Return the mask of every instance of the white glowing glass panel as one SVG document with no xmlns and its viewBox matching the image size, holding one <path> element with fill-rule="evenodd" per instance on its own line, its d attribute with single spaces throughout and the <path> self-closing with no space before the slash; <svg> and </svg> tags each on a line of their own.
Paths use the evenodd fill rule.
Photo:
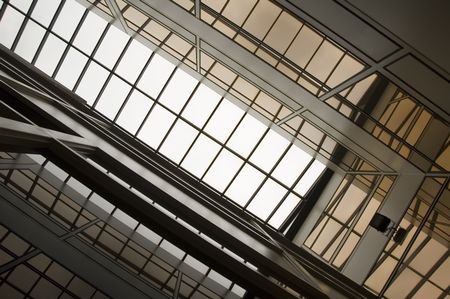
<svg viewBox="0 0 450 299">
<path fill-rule="evenodd" d="M 67 45 L 67 44 L 53 34 L 50 34 L 47 39 L 41 51 L 37 60 L 36 61 L 35 66 L 50 76 L 52 75 L 62 55 Z"/>
<path fill-rule="evenodd" d="M 192 174 L 199 178 L 202 177 L 207 168 L 210 164 L 221 148 L 219 144 L 213 141 L 213 140 L 202 134 L 201 134 L 192 147 L 181 165 L 185 169 L 189 171 Z"/>
<path fill-rule="evenodd" d="M 211 269 L 207 276 L 218 283 L 226 288 L 228 288 L 230 287 L 232 282 L 228 279 L 221 275 L 215 271 Z"/>
<path fill-rule="evenodd" d="M 161 243 L 160 246 L 160 247 L 170 253 L 174 256 L 179 259 L 182 259 L 185 254 L 186 253 L 168 241 L 164 239 Z"/>
<path fill-rule="evenodd" d="M 69 41 L 81 19 L 82 16 L 85 11 L 85 7 L 80 4 L 74 0 L 69 0 L 65 2 L 65 3 L 55 23 L 52 28 L 53 31 L 67 41 Z"/>
<path fill-rule="evenodd" d="M 283 183 L 290 187 L 307 166 L 310 161 L 311 161 L 312 157 L 294 144 L 293 144 L 286 154 L 277 166 L 274 171 L 272 175 Z"/>
<path fill-rule="evenodd" d="M 221 142 L 225 142 L 240 119 L 243 116 L 244 112 L 242 109 L 226 99 L 224 99 L 219 106 L 205 127 L 205 131 L 210 134 L 216 138 Z"/>
<path fill-rule="evenodd" d="M 325 165 L 320 162 L 316 160 L 315 160 L 308 169 L 302 177 L 297 184 L 294 189 L 300 196 L 304 196 L 322 173 L 325 168 Z"/>
<path fill-rule="evenodd" d="M 253 200 L 249 204 L 247 209 L 252 213 L 258 217 L 264 220 L 270 215 L 273 210 L 281 200 L 288 190 L 269 178 L 258 192 Z"/>
<path fill-rule="evenodd" d="M 108 83 L 99 100 L 95 107 L 96 111 L 97 110 L 110 119 L 114 119 L 114 118 L 122 105 L 125 99 L 131 88 L 131 86 L 122 80 L 115 76 L 113 76 Z"/>
<path fill-rule="evenodd" d="M 176 66 L 161 56 L 156 53 L 147 67 L 137 85 L 137 86 L 151 97 L 156 98 L 164 86 L 173 71 Z"/>
<path fill-rule="evenodd" d="M 88 105 L 92 105 L 97 97 L 109 74 L 107 70 L 95 62 L 91 61 L 79 85 L 76 90 L 76 94 L 77 94 L 85 100 L 86 100 Z"/>
<path fill-rule="evenodd" d="M 107 24 L 105 20 L 95 14 L 96 13 L 89 12 L 76 36 L 74 41 L 74 45 L 76 46 L 84 52 L 89 55 L 91 54 Z"/>
<path fill-rule="evenodd" d="M 59 82 L 71 90 L 73 88 L 83 69 L 87 61 L 87 57 L 77 50 L 71 48 L 68 52 L 55 78 Z"/>
<path fill-rule="evenodd" d="M 297 205 L 300 203 L 301 199 L 293 194 L 289 194 L 274 214 L 270 219 L 268 223 L 277 229 L 281 226 L 286 219 Z"/>
<path fill-rule="evenodd" d="M 241 170 L 226 192 L 225 195 L 235 202 L 241 206 L 245 206 L 248 201 L 257 189 L 262 182 L 265 177 L 265 175 L 252 166 L 247 163 Z"/>
<path fill-rule="evenodd" d="M 120 114 L 117 120 L 117 124 L 124 128 L 129 132 L 134 135 L 150 109 L 153 103 L 153 101 L 142 93 L 134 89 L 131 95 Z"/>
<path fill-rule="evenodd" d="M 267 129 L 267 126 L 257 119 L 249 114 L 247 114 L 241 122 L 231 137 L 227 144 L 230 148 L 234 150 L 246 158 L 251 152 L 264 133 Z"/>
<path fill-rule="evenodd" d="M 174 162 L 178 164 L 181 160 L 194 140 L 198 132 L 198 131 L 188 124 L 182 120 L 178 120 L 161 147 L 160 152 L 170 159 Z"/>
<path fill-rule="evenodd" d="M 12 45 L 17 34 L 24 19 L 24 16 L 16 10 L 8 6 L 4 13 L 4 14 L 0 21 L 0 43 L 6 47 L 10 49 Z"/>
<path fill-rule="evenodd" d="M 194 89 L 198 82 L 198 80 L 193 77 L 189 74 L 180 68 L 178 68 L 168 84 L 160 98 L 159 102 L 174 112 L 178 114 L 192 93 Z"/>
<path fill-rule="evenodd" d="M 37 21 L 38 22 L 47 27 L 50 23 L 61 1 L 59 0 L 46 0 L 44 1 L 37 1 L 37 2 L 32 12 L 31 17 Z"/>
<path fill-rule="evenodd" d="M 209 267 L 208 267 L 196 259 L 189 255 L 188 254 L 184 260 L 184 262 L 192 267 L 198 271 L 204 274 L 209 270 Z"/>
<path fill-rule="evenodd" d="M 175 115 L 166 109 L 159 105 L 156 105 L 143 125 L 142 128 L 138 134 L 138 138 L 154 149 L 156 149 L 159 145 L 170 128 L 175 119 Z"/>
<path fill-rule="evenodd" d="M 221 193 L 229 183 L 240 167 L 242 165 L 243 161 L 235 155 L 224 148 L 221 152 L 206 174 L 203 180 L 208 184 L 213 187 Z"/>
<path fill-rule="evenodd" d="M 101 63 L 108 68 L 112 69 L 124 48 L 129 38 L 129 36 L 114 26 L 110 26 L 99 47 L 95 54 L 95 58 Z"/>
<path fill-rule="evenodd" d="M 27 13 L 28 10 L 32 3 L 32 0 L 10 0 L 9 3 L 10 4 L 11 4 L 18 9 L 25 13 Z"/>
<path fill-rule="evenodd" d="M 45 33 L 44 29 L 36 23 L 30 20 L 29 20 L 22 34 L 15 50 L 15 53 L 19 55 L 30 63 L 33 58 Z"/>
<path fill-rule="evenodd" d="M 145 46 L 138 41 L 137 40 L 133 40 L 122 58 L 116 70 L 117 74 L 123 77 L 131 83 L 135 82 L 143 68 L 146 62 L 149 58 L 152 52 L 149 48 Z"/>
<path fill-rule="evenodd" d="M 191 122 L 199 128 L 202 128 L 203 126 L 221 98 L 221 96 L 217 93 L 202 83 L 197 89 L 187 105 L 183 111 L 182 116 Z"/>
<path fill-rule="evenodd" d="M 269 172 L 275 164 L 282 154 L 290 142 L 285 138 L 273 130 L 270 130 L 265 136 L 254 152 L 250 157 L 250 161 L 254 163 L 260 167 L 265 171 Z"/>
</svg>

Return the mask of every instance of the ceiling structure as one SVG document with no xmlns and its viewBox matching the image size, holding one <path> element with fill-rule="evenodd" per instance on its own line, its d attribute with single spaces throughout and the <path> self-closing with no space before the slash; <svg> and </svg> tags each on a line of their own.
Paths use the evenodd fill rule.
<svg viewBox="0 0 450 299">
<path fill-rule="evenodd" d="M 369 4 L 353 1 L 238 1 L 69 1 L 1 1 L 0 43 L 54 80 L 85 101 L 85 109 L 144 148 L 151 159 L 162 159 L 200 188 L 211 190 L 218 200 L 257 227 L 293 252 L 305 251 L 336 272 L 336 279 L 350 279 L 350 289 L 356 283 L 375 295 L 389 298 L 420 297 L 424 294 L 446 299 L 450 283 L 445 276 L 449 268 L 449 170 L 450 152 L 449 105 L 450 88 L 447 56 L 441 54 L 449 47 L 423 34 L 410 34 L 438 27 L 447 28 L 445 15 L 419 28 L 412 18 L 422 10 L 418 2 L 411 6 L 411 13 L 394 9 L 386 13 L 381 3 Z M 216 242 L 247 267 L 261 268 L 262 273 L 283 267 L 274 277 L 306 297 L 327 293 L 328 281 L 315 272 L 316 283 L 302 270 L 293 272 L 284 264 L 260 266 L 257 256 L 252 261 L 242 247 L 228 247 L 226 242 L 194 220 L 146 195 L 139 182 L 127 181 L 125 165 L 147 181 L 150 177 L 132 159 L 126 158 L 117 163 L 107 162 L 109 156 L 118 159 L 118 152 L 96 139 L 88 129 L 72 129 L 81 140 L 52 129 L 50 135 L 87 155 L 88 167 L 100 168 L 112 179 L 137 192 L 140 199 L 164 211 L 212 243 Z M 176 291 L 178 282 L 189 290 L 181 295 L 188 297 L 241 296 L 254 286 L 240 286 L 232 280 L 225 264 L 219 267 L 221 274 L 197 261 L 189 254 L 158 235 L 148 254 L 163 260 L 178 256 L 177 262 L 168 263 L 167 269 L 151 277 L 168 276 L 157 288 Z M 47 158 L 5 154 L 4 160 L 32 159 L 26 163 L 34 174 L 12 169 L 4 175 L 3 184 L 23 188 L 23 179 L 48 190 L 40 181 L 44 169 L 49 171 L 47 179 L 64 170 L 53 164 L 58 152 L 52 152 Z M 137 221 L 70 176 L 61 179 L 76 191 L 87 190 L 84 196 L 113 217 L 139 232 L 141 218 Z M 375 212 L 388 216 L 394 225 L 407 229 L 408 235 L 402 245 L 393 241 L 394 229 L 384 235 L 368 225 Z M 32 92 L 2 70 L 2 82 L 11 89 Z M 183 207 L 207 219 L 211 210 L 194 205 L 189 200 L 182 202 Z M 4 121 L 4 130 L 21 136 L 31 128 Z M 181 272 L 200 279 L 206 286 L 196 287 L 179 277 Z M 215 213 L 213 219 L 224 232 L 231 229 L 221 218 Z M 102 232 L 110 225 L 104 216 L 91 226 L 98 226 Z M 104 155 L 89 158 L 92 147 L 104 149 Z M 177 192 L 160 183 L 159 187 L 177 198 Z M 64 117 L 62 122 L 69 129 L 75 124 Z M 48 111 L 44 103 L 38 103 L 39 110 Z M 5 278 L 3 285 L 18 287 Z M 21 193 L 33 194 L 33 187 Z M 89 243 L 97 245 L 99 236 Z M 152 184 L 158 185 L 156 178 L 151 177 Z M 120 260 L 122 250 L 113 258 Z M 216 295 L 206 295 L 213 289 Z"/>
</svg>

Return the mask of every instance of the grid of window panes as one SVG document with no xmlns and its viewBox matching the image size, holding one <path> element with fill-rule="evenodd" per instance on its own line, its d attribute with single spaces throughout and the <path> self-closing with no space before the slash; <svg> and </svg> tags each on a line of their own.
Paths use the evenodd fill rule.
<svg viewBox="0 0 450 299">
<path fill-rule="evenodd" d="M 277 229 L 289 215 L 300 203 L 303 197 L 321 174 L 325 166 L 288 140 L 267 122 L 258 119 L 248 107 L 240 105 L 210 88 L 206 82 L 197 79 L 156 52 L 151 50 L 74 1 L 10 1 L 0 24 L 0 30 L 5 33 L 0 38 L 3 44 L 85 99 L 87 103 L 153 149 L 160 153 L 246 210 Z M 306 130 L 315 130 L 312 126 L 301 126 Z M 319 136 L 323 143 L 325 138 L 323 134 Z"/>
<path fill-rule="evenodd" d="M 51 162 L 38 155 L 34 155 L 33 159 L 43 165 L 37 164 L 29 169 L 12 169 L 0 175 L 5 184 L 32 205 L 45 213 L 54 220 L 68 230 L 84 227 L 76 236 L 81 239 L 148 283 L 172 296 L 178 275 L 182 274 L 180 293 L 184 298 L 240 298 L 246 291 L 238 285 L 202 263 L 143 225 L 110 203 L 75 179 Z M 215 243 L 222 250 L 252 268 L 253 266 L 219 244 Z M 208 237 L 196 231 L 201 237 Z"/>
<path fill-rule="evenodd" d="M 321 33 L 296 17 L 272 0 L 250 0 L 246 1 L 234 0 L 202 0 L 200 16 L 202 20 L 262 59 L 287 76 L 301 85 L 314 94 L 319 95 L 343 82 L 363 70 L 364 65 L 350 54 Z M 195 10 L 194 1 L 172 0 L 177 4 L 193 14 Z"/>
<path fill-rule="evenodd" d="M 342 271 L 347 260 L 355 248 L 373 216 L 382 204 L 387 194 L 395 179 L 394 177 L 386 176 L 364 175 L 346 175 L 317 222 L 314 228 L 304 243 L 304 245 L 331 265 Z"/>
<path fill-rule="evenodd" d="M 382 94 L 368 100 L 376 104 L 372 112 L 363 112 L 362 107 L 368 104 L 367 99 L 363 100 L 368 94 L 369 89 L 381 79 L 379 75 L 374 74 L 349 87 L 337 95 L 326 99 L 325 102 L 354 122 L 365 122 L 361 127 L 424 171 L 446 172 L 450 170 L 450 152 L 449 146 L 450 125 L 435 115 L 425 106 L 404 92 L 392 83 L 387 83 Z M 434 143 L 433 148 L 426 147 L 426 143 Z"/>
<path fill-rule="evenodd" d="M 450 298 L 450 252 L 449 248 L 450 238 L 449 226 L 450 222 L 450 187 L 448 178 L 440 177 L 427 177 L 412 202 L 406 214 L 399 225 L 408 231 L 406 239 L 400 244 L 390 240 L 365 282 L 365 287 L 377 294 L 380 293 L 397 264 L 400 263 L 397 271 L 390 284 L 382 294 L 383 298 Z M 434 199 L 438 202 L 425 220 L 425 217 Z M 423 228 L 418 232 L 420 222 L 425 222 Z M 405 252 L 409 245 L 409 250 Z"/>
<path fill-rule="evenodd" d="M 201 50 L 199 54 L 194 51 L 194 42 L 182 38 L 163 25 L 145 15 L 132 6 L 121 1 L 118 1 L 118 5 L 125 20 L 129 27 L 142 37 L 155 44 L 192 68 L 197 70 L 203 75 L 243 103 L 249 106 L 271 121 L 278 122 L 293 113 L 292 108 L 282 104 L 274 97 L 263 91 L 250 83 L 244 78 L 223 64 Z M 332 157 L 336 144 L 334 140 L 310 124 L 305 121 L 301 117 L 297 116 L 280 125 L 285 131 L 325 157 L 328 158 Z M 201 60 L 196 63 L 194 55 L 200 55 Z M 351 164 L 348 164 L 343 167 L 349 169 Z M 190 36 L 190 40 L 194 40 L 194 36 Z M 298 104 L 294 104 L 298 109 Z"/>
<path fill-rule="evenodd" d="M 110 298 L 103 293 L 68 270 L 64 267 L 41 252 L 40 250 L 33 247 L 27 242 L 2 225 L 0 225 L 0 252 L 1 260 L 0 265 L 4 270 L 0 275 L 0 297 L 5 298 L 84 298 L 99 299 Z M 20 262 L 15 261 L 20 258 Z"/>
</svg>

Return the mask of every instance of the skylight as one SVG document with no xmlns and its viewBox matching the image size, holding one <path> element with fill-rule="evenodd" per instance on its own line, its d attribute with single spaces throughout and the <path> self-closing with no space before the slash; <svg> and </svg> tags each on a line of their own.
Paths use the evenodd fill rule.
<svg viewBox="0 0 450 299">
<path fill-rule="evenodd" d="M 55 9 L 38 10 L 36 22 L 28 20 L 22 33 L 17 36 L 24 19 L 24 11 L 19 11 L 13 2 L 8 6 L 0 23 L 0 42 L 31 62 L 36 55 L 35 65 L 86 100 L 90 106 L 158 152 L 258 218 L 278 228 L 298 205 L 324 170 L 325 166 L 288 140 L 278 128 L 228 95 L 223 96 L 204 79 L 199 81 L 198 76 L 183 67 L 177 66 L 166 55 L 148 48 L 137 40 L 133 39 L 92 12 L 85 12 L 84 8 L 73 0 L 65 1 L 59 15 L 54 16 Z"/>
</svg>

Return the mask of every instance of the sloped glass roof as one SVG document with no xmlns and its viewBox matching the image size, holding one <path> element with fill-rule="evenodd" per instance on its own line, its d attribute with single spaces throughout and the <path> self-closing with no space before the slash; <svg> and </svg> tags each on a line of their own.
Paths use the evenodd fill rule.
<svg viewBox="0 0 450 299">
<path fill-rule="evenodd" d="M 175 63 L 159 50 L 150 49 L 73 0 L 63 1 L 38 1 L 34 6 L 21 1 L 10 1 L 0 24 L 0 42 L 79 95 L 93 108 L 159 153 L 252 214 L 273 226 L 277 229 L 298 205 L 325 168 L 324 164 L 314 159 L 283 134 L 278 127 L 207 80 L 195 75 L 191 70 Z M 31 18 L 24 16 L 31 12 Z"/>
</svg>

